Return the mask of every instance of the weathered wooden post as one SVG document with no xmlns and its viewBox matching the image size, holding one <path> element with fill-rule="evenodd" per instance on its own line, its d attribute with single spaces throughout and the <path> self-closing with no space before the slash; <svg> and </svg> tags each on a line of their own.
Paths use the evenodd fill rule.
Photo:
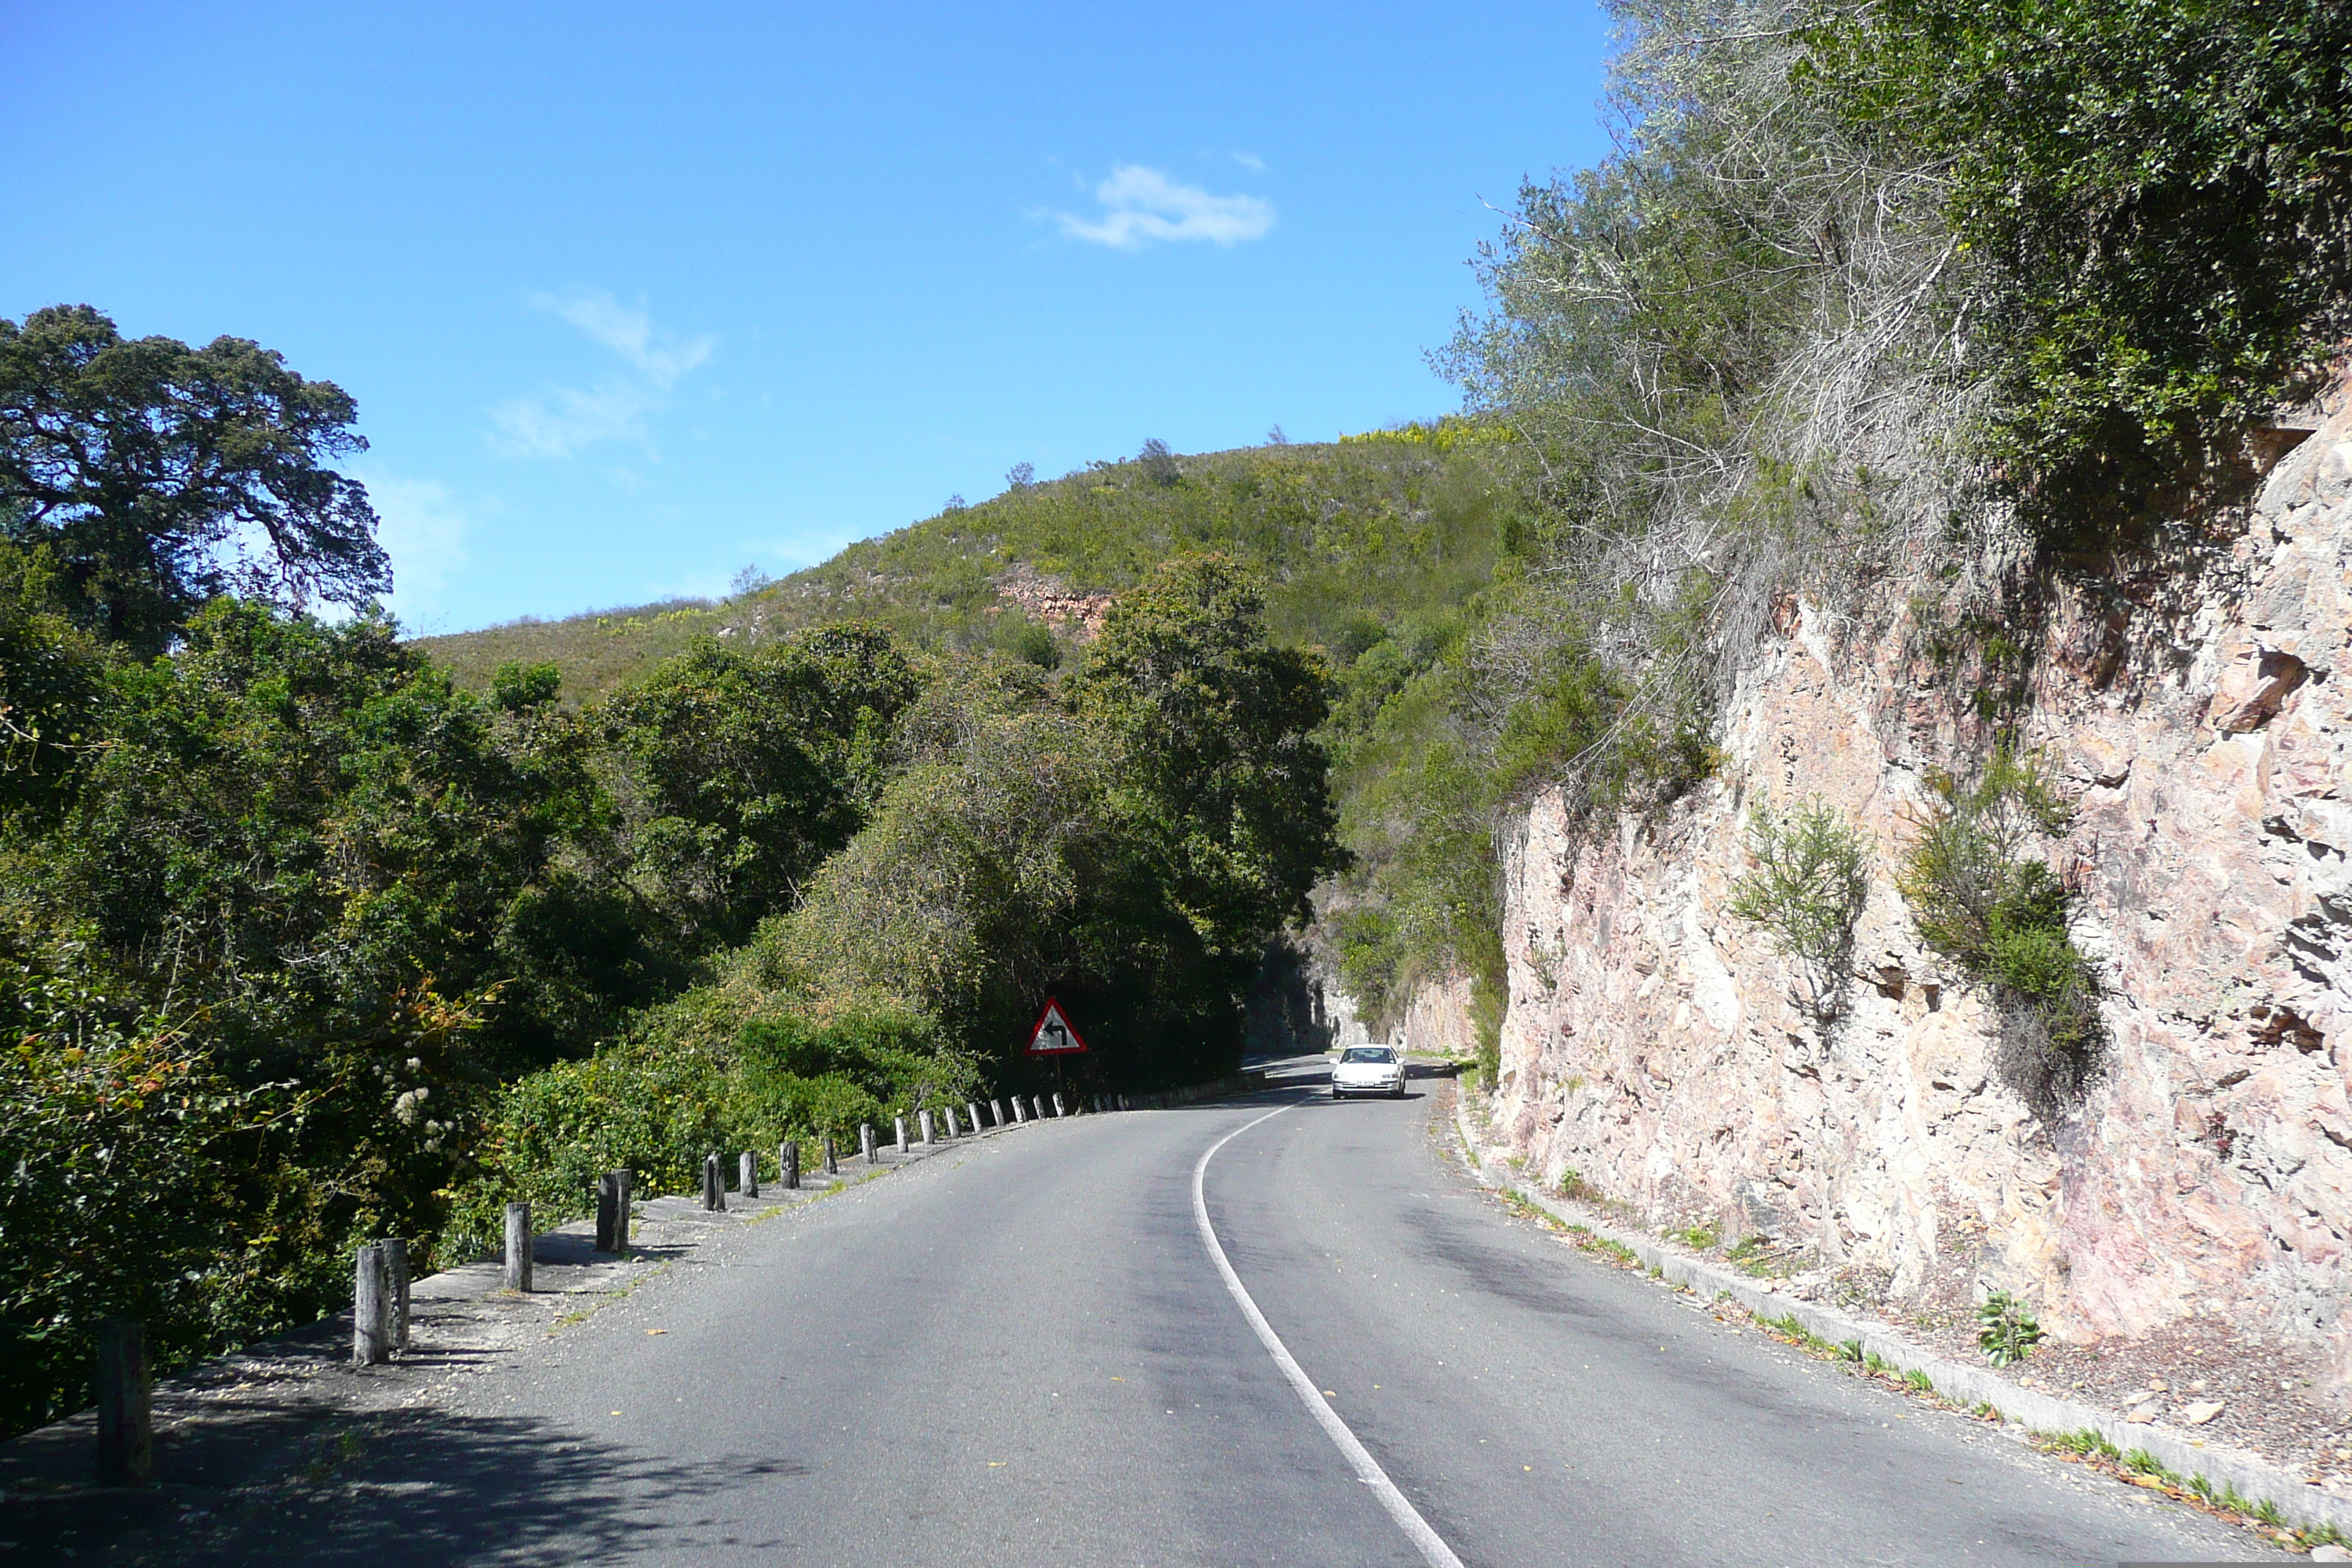
<svg viewBox="0 0 2352 1568">
<path fill-rule="evenodd" d="M 837 1155 L 835 1141 L 829 1133 L 824 1140 L 824 1168 L 828 1175 L 835 1174 L 838 1172 Z"/>
<path fill-rule="evenodd" d="M 528 1294 L 532 1290 L 533 1265 L 533 1239 L 529 1202 L 510 1202 L 504 1208 L 504 1266 L 503 1285 L 507 1290 Z"/>
<path fill-rule="evenodd" d="M 967 1119 L 971 1131 L 975 1135 L 983 1129 L 983 1124 L 979 1106 L 975 1100 L 966 1104 Z"/>
<path fill-rule="evenodd" d="M 1000 1128 L 1006 1124 L 1003 1100 L 992 1100 L 991 1104 L 993 1124 Z"/>
<path fill-rule="evenodd" d="M 924 1109 L 918 1113 L 920 1142 L 926 1147 L 932 1146 L 935 1142 L 933 1116 L 929 1110 Z"/>
<path fill-rule="evenodd" d="M 1015 1125 L 1026 1123 L 1029 1119 L 1027 1109 L 1021 1098 L 1016 1095 L 1012 1100 Z"/>
<path fill-rule="evenodd" d="M 373 1243 L 358 1247 L 355 1263 L 353 1363 L 360 1365 L 380 1364 L 388 1359 L 390 1351 L 389 1305 L 385 1263 L 382 1247 Z"/>
<path fill-rule="evenodd" d="M 633 1172 L 627 1168 L 621 1168 L 613 1173 L 616 1184 L 617 1209 L 614 1251 L 616 1256 L 624 1258 L 629 1256 L 632 1216 Z"/>
<path fill-rule="evenodd" d="M 100 1485 L 144 1484 L 151 1477 L 152 1459 L 151 1376 L 142 1322 L 131 1318 L 109 1318 L 98 1324 L 93 1368 L 93 1392 L 98 1419 L 97 1474 Z"/>
<path fill-rule="evenodd" d="M 1038 1120 L 1044 1120 L 1046 1114 L 1045 1108 L 1045 1102 L 1043 1096 L 1032 1096 L 1032 1106 L 1034 1117 Z"/>
<path fill-rule="evenodd" d="M 786 1190 L 798 1190 L 801 1185 L 800 1151 L 796 1141 L 787 1139 L 780 1143 L 780 1178 Z"/>
<path fill-rule="evenodd" d="M 951 1105 L 945 1108 L 945 1116 L 948 1137 L 952 1141 L 963 1135 L 958 1109 Z"/>
<path fill-rule="evenodd" d="M 895 1115 L 894 1120 L 894 1133 L 896 1152 L 902 1156 L 908 1152 L 908 1136 L 907 1119 L 902 1115 Z"/>
<path fill-rule="evenodd" d="M 739 1191 L 747 1198 L 755 1198 L 760 1195 L 755 1154 L 746 1151 L 740 1154 L 739 1163 Z"/>
<path fill-rule="evenodd" d="M 872 1126 L 868 1123 L 861 1123 L 859 1131 L 861 1155 L 869 1164 L 873 1163 L 875 1148 L 875 1137 Z"/>
<path fill-rule="evenodd" d="M 385 1249 L 390 1310 L 391 1348 L 396 1352 L 405 1352 L 409 1342 L 410 1272 L 405 1238 L 384 1239 L 381 1244 Z"/>
<path fill-rule="evenodd" d="M 720 1173 L 719 1157 L 715 1152 L 708 1154 L 704 1164 L 702 1203 L 706 1211 L 721 1211 L 726 1207 L 723 1183 Z"/>
</svg>

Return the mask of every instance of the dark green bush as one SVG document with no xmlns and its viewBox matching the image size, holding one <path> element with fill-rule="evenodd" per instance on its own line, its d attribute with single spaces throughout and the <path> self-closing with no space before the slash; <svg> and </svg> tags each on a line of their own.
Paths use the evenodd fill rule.
<svg viewBox="0 0 2352 1568">
<path fill-rule="evenodd" d="M 2095 1047 L 2099 1037 L 2095 975 L 2067 931 L 2070 893 L 2032 849 L 2039 839 L 2063 832 L 2071 815 L 2039 758 L 2006 740 L 1999 742 L 1970 782 L 1938 773 L 1929 779 L 1935 800 L 1911 845 L 1897 879 L 1923 938 L 1973 978 L 1993 988 L 1997 1000 L 2032 1015 L 2051 1050 L 2078 1058 Z"/>
<path fill-rule="evenodd" d="M 1998 382 L 1997 451 L 2032 512 L 2050 531 L 2079 535 L 2126 522 L 2160 489 L 2230 456 L 2234 428 L 2305 387 L 2352 321 L 2352 8 L 2334 0 L 1875 0 L 1834 9 L 1813 29 L 1801 79 L 1888 157 L 1920 161 L 1940 174 L 1958 258 L 1946 275 Z"/>
</svg>

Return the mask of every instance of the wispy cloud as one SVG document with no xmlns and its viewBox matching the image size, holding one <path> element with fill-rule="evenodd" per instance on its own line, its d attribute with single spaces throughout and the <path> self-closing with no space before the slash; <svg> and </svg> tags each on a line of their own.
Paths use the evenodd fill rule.
<svg viewBox="0 0 2352 1568">
<path fill-rule="evenodd" d="M 1152 242 L 1204 240 L 1226 246 L 1260 237 L 1272 227 L 1276 212 L 1271 203 L 1249 195 L 1217 195 L 1199 187 L 1177 184 L 1163 172 L 1137 165 L 1120 165 L 1093 191 L 1104 212 L 1093 219 L 1058 211 L 1050 215 L 1068 237 L 1117 248 L 1134 249 Z"/>
<path fill-rule="evenodd" d="M 466 544 L 473 524 L 467 510 L 446 485 L 435 481 L 405 479 L 365 468 L 354 473 L 365 486 L 379 520 L 378 540 L 390 556 L 394 569 L 394 593 L 387 600 L 398 614 L 412 623 L 438 612 L 452 575 L 470 559 Z"/>
<path fill-rule="evenodd" d="M 1267 167 L 1264 160 L 1255 153 L 1241 151 L 1234 151 L 1231 154 L 1235 163 L 1244 168 L 1255 173 L 1264 174 Z"/>
<path fill-rule="evenodd" d="M 606 290 L 581 289 L 560 293 L 538 293 L 529 297 L 532 308 L 555 315 L 619 357 L 624 367 L 586 387 L 551 385 L 537 395 L 511 400 L 490 410 L 500 445 L 517 455 L 565 458 L 604 441 L 648 438 L 645 419 L 679 380 L 706 363 L 715 351 L 718 340 L 709 335 L 682 339 L 656 329 L 646 309 L 624 305 Z"/>
</svg>

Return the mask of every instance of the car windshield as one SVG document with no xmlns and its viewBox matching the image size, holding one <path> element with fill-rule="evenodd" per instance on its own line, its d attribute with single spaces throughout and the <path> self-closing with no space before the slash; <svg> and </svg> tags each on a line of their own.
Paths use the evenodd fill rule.
<svg viewBox="0 0 2352 1568">
<path fill-rule="evenodd" d="M 1352 1063 L 1390 1063 L 1394 1061 L 1395 1056 L 1391 1048 L 1383 1047 L 1351 1047 L 1343 1054 L 1342 1061 Z"/>
</svg>

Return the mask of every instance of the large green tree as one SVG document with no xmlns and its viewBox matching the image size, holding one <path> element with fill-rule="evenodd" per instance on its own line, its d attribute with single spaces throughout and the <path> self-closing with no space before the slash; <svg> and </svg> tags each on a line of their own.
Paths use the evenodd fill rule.
<svg viewBox="0 0 2352 1568">
<path fill-rule="evenodd" d="M 812 629 L 782 644 L 742 652 L 707 638 L 615 696 L 604 711 L 611 742 L 628 763 L 633 790 L 632 852 L 644 880 L 691 951 L 742 938 L 765 916 L 790 907 L 798 885 L 861 826 L 878 790 L 883 748 L 893 721 L 917 691 L 919 682 L 902 648 L 878 626 L 842 625 Z"/>
<path fill-rule="evenodd" d="M 357 607 L 391 588 L 391 571 L 363 487 L 329 465 L 365 449 L 352 397 L 331 383 L 306 380 L 253 341 L 224 336 L 199 349 L 161 335 L 126 340 L 106 315 L 85 304 L 36 310 L 21 324 L 0 318 L 0 537 L 49 549 L 76 618 L 104 637 L 148 654 L 163 650 L 203 603 L 227 591 L 295 606 L 318 600 Z"/>
</svg>

